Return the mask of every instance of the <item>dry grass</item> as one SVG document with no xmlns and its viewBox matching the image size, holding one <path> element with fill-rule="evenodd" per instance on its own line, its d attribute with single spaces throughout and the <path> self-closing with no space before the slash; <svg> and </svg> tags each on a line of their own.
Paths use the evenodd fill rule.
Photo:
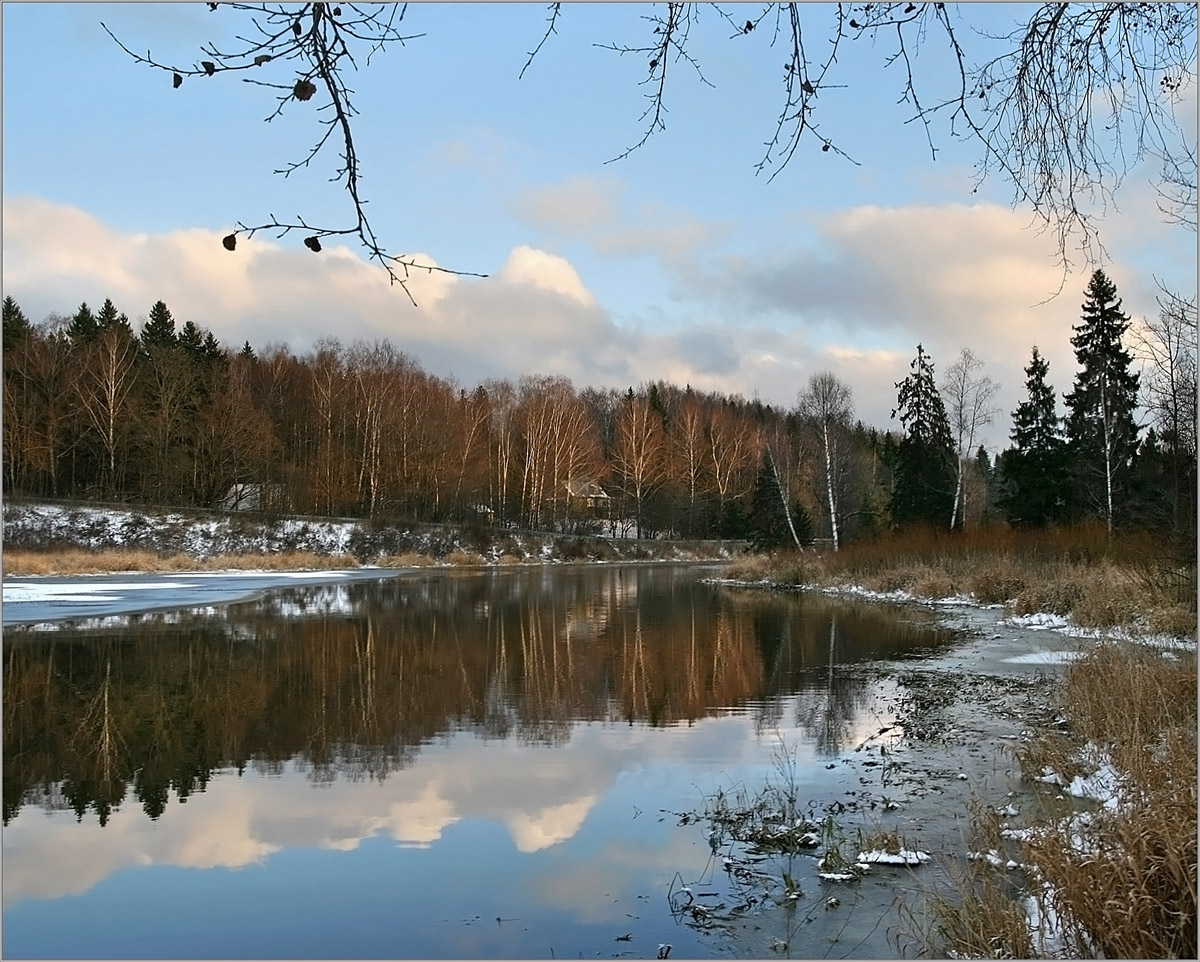
<svg viewBox="0 0 1200 962">
<path fill-rule="evenodd" d="M 446 557 L 445 562 L 450 565 L 456 567 L 462 567 L 481 566 L 487 564 L 487 559 L 480 554 L 474 552 L 462 551 L 453 551 Z"/>
<path fill-rule="evenodd" d="M 1151 631 L 1195 637 L 1195 547 L 1176 546 L 1146 533 L 1121 533 L 1110 541 L 1103 525 L 1089 524 L 1026 532 L 998 524 L 955 533 L 925 528 L 912 529 L 869 542 L 853 543 L 835 551 L 741 558 L 728 567 L 728 576 L 748 581 L 769 580 L 795 584 L 858 585 L 880 592 L 904 591 L 932 599 L 966 594 L 985 604 L 1006 604 L 1014 614 L 1045 612 L 1066 616 L 1085 628 L 1133 627 L 1137 623 Z"/>
<path fill-rule="evenodd" d="M 1032 899 L 1043 917 L 1050 913 L 1058 918 L 1067 954 L 1111 958 L 1195 958 L 1197 933 L 1197 680 L 1194 654 L 1165 656 L 1141 645 L 1109 643 L 1098 646 L 1068 669 L 1061 693 L 1061 708 L 1069 722 L 1069 734 L 1047 734 L 1014 752 L 1028 776 L 1040 775 L 1047 764 L 1067 778 L 1087 772 L 1079 754 L 1086 743 L 1104 748 L 1121 777 L 1124 802 L 1118 809 L 1093 812 L 1085 825 L 1068 819 L 1042 821 L 1016 858 L 1026 865 Z M 976 862 L 959 897 L 938 902 L 938 927 L 947 949 L 973 955 L 1009 952 L 1014 957 L 1032 957 L 1039 949 L 1011 919 L 1020 906 L 1014 899 L 1011 881 Z M 975 827 L 982 847 L 1002 847 L 996 818 L 976 816 Z"/>
<path fill-rule="evenodd" d="M 740 581 L 755 582 L 778 577 L 779 560 L 765 555 L 746 555 L 735 560 L 725 567 L 723 574 L 727 578 Z"/>
<path fill-rule="evenodd" d="M 419 567 L 429 567 L 437 564 L 436 560 L 425 554 L 408 552 L 400 555 L 383 555 L 378 558 L 376 563 L 382 567 L 406 568 Z"/>
<path fill-rule="evenodd" d="M 165 556 L 143 550 L 116 550 L 96 551 L 74 550 L 43 552 L 7 549 L 3 554 L 3 572 L 5 576 L 94 574 L 99 573 L 243 570 L 317 570 L 359 567 L 358 561 L 349 555 L 327 556 L 305 551 L 218 555 L 202 560 L 180 553 Z"/>
</svg>

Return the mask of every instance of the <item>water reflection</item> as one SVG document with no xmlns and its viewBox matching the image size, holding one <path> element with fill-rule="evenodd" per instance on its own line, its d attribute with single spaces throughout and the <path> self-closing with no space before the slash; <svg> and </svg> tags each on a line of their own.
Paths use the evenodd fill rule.
<svg viewBox="0 0 1200 962">
<path fill-rule="evenodd" d="M 146 615 L 119 626 L 50 632 L 5 630 L 3 767 L 5 954 L 117 956 L 368 957 L 545 956 L 551 947 L 612 951 L 615 924 L 635 928 L 676 870 L 696 857 L 702 873 L 708 846 L 655 815 L 661 808 L 694 805 L 696 792 L 731 779 L 755 780 L 769 763 L 772 731 L 794 727 L 806 792 L 820 793 L 824 759 L 877 727 L 873 692 L 853 663 L 949 644 L 953 638 L 916 611 L 901 621 L 879 606 L 723 589 L 702 583 L 695 568 L 613 568 L 428 575 L 280 592 L 222 610 Z M 469 928 L 472 918 L 523 918 L 521 925 Z M 704 947 L 675 932 L 677 955 L 706 954 Z M 350 942 L 334 940 L 354 913 L 365 916 Z M 460 884 L 464 864 L 478 884 L 467 893 Z M 402 943 L 390 942 L 404 917 L 411 921 Z M 180 931 L 202 932 L 181 948 Z"/>
<path fill-rule="evenodd" d="M 381 780 L 411 764 L 420 749 L 445 733 L 465 729 L 487 739 L 551 746 L 565 744 L 578 721 L 621 721 L 659 726 L 700 719 L 726 709 L 752 705 L 760 731 L 780 724 L 782 696 L 798 693 L 797 722 L 825 755 L 840 750 L 852 725 L 863 683 L 838 666 L 947 642 L 950 635 L 927 624 L 899 621 L 877 606 L 854 606 L 817 597 L 776 596 L 711 588 L 681 569 L 616 568 L 596 570 L 443 575 L 285 591 L 215 613 L 145 617 L 120 629 L 40 634 L 10 628 L 5 634 L 3 818 L 6 824 L 27 804 L 94 814 L 102 826 L 130 793 L 151 819 L 203 788 L 220 768 L 277 775 L 289 761 L 317 785 L 337 778 Z"/>
</svg>

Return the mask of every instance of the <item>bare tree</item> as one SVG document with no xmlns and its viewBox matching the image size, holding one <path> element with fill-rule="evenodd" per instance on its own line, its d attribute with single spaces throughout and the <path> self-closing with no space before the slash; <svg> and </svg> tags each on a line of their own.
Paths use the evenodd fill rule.
<svg viewBox="0 0 1200 962">
<path fill-rule="evenodd" d="M 1188 511 L 1189 504 L 1194 507 L 1197 449 L 1197 307 L 1195 298 L 1189 300 L 1164 290 L 1158 300 L 1160 311 L 1157 319 L 1145 319 L 1134 333 L 1135 349 L 1145 365 L 1141 380 L 1147 407 L 1160 436 L 1167 446 L 1173 481 L 1172 502 L 1174 521 L 1177 528 L 1186 516 L 1194 519 L 1194 511 Z"/>
<path fill-rule="evenodd" d="M 77 397 L 91 427 L 99 437 L 104 455 L 105 486 L 109 494 L 116 494 L 119 483 L 117 455 L 128 435 L 133 416 L 133 388 L 136 382 L 137 342 L 126 327 L 112 325 L 83 346 L 84 353 L 78 378 L 75 383 Z"/>
<path fill-rule="evenodd" d="M 1187 217 L 1195 198 L 1196 154 L 1174 113 L 1183 91 L 1195 82 L 1197 6 L 1187 3 L 1031 4 L 1009 32 L 993 37 L 971 27 L 969 7 L 942 3 L 767 4 L 736 15 L 717 6 L 712 21 L 739 43 L 764 37 L 776 64 L 782 47 L 781 108 L 758 169 L 777 175 L 805 145 L 856 162 L 825 123 L 837 123 L 835 88 L 879 84 L 878 73 L 853 73 L 844 54 L 851 45 L 868 46 L 882 69 L 895 68 L 899 98 L 924 127 L 932 158 L 937 156 L 934 122 L 945 118 L 951 136 L 972 139 L 980 151 L 979 178 L 998 175 L 1012 184 L 1014 203 L 1028 205 L 1037 220 L 1056 235 L 1066 278 L 1069 242 L 1076 239 L 1090 259 L 1098 252 L 1098 220 L 1133 166 L 1150 156 L 1162 161 L 1165 203 L 1171 216 Z M 342 150 L 335 176 L 350 197 L 354 223 L 338 228 L 311 225 L 303 217 L 238 226 L 223 241 L 233 251 L 239 238 L 261 231 L 300 232 L 309 250 L 321 251 L 321 238 L 352 235 L 406 292 L 411 270 L 447 270 L 389 253 L 366 215 L 352 124 L 357 112 L 342 73 L 423 35 L 400 32 L 408 5 L 317 4 L 208 4 L 239 23 L 228 43 L 203 42 L 199 60 L 186 67 L 135 52 L 120 39 L 112 37 L 133 60 L 168 73 L 175 88 L 187 79 L 235 76 L 264 88 L 274 101 L 267 121 L 287 109 L 322 108 L 316 141 L 308 153 L 275 171 L 285 176 L 310 165 L 331 142 Z M 670 1 L 642 17 L 645 41 L 599 43 L 600 47 L 647 60 L 643 136 L 613 159 L 626 156 L 665 127 L 668 76 L 680 62 L 706 84 L 691 35 L 701 24 L 698 5 Z M 913 67 L 935 38 L 950 51 L 952 79 L 945 90 L 929 90 Z M 553 2 L 546 31 L 520 72 L 522 77 L 555 29 L 564 7 Z"/>
<path fill-rule="evenodd" d="M 665 465 L 666 438 L 661 419 L 644 393 L 628 397 L 618 417 L 613 455 L 614 465 L 618 474 L 623 479 L 626 496 L 632 499 L 635 513 L 636 537 L 640 539 L 643 534 L 645 498 L 661 480 Z"/>
<path fill-rule="evenodd" d="M 830 372 L 822 371 L 810 377 L 808 389 L 798 396 L 798 407 L 800 415 L 810 422 L 818 436 L 823 458 L 826 494 L 834 551 L 838 550 L 840 542 L 839 525 L 839 500 L 842 477 L 849 446 L 846 438 L 853 410 L 851 388 Z"/>
<path fill-rule="evenodd" d="M 956 447 L 955 492 L 949 527 L 954 530 L 965 517 L 965 494 L 964 475 L 969 465 L 979 431 L 991 421 L 998 411 L 991 405 L 991 400 L 999 389 L 999 385 L 986 375 L 978 375 L 983 363 L 967 348 L 963 348 L 955 362 L 948 367 L 943 378 L 942 391 L 945 401 L 953 439 Z"/>
</svg>

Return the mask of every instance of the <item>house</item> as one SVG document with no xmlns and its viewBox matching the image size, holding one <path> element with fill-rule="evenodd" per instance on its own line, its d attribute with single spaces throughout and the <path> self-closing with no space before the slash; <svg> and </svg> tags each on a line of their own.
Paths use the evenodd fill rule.
<svg viewBox="0 0 1200 962">
<path fill-rule="evenodd" d="M 599 484 L 590 480 L 570 480 L 566 484 L 569 514 L 573 516 L 584 516 L 608 519 L 611 515 L 611 497 Z"/>
</svg>

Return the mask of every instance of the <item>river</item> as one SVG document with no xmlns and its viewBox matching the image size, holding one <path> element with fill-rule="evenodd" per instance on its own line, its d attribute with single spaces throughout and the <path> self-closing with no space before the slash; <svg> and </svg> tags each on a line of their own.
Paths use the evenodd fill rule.
<svg viewBox="0 0 1200 962">
<path fill-rule="evenodd" d="M 745 857 L 694 817 L 720 792 L 729 797 L 783 779 L 819 817 L 838 805 L 917 833 L 966 815 L 966 791 L 999 794 L 1013 785 L 1012 770 L 961 738 L 962 758 L 921 756 L 915 735 L 894 728 L 922 670 L 963 672 L 1029 648 L 1029 637 L 991 632 L 987 612 L 948 619 L 935 609 L 733 589 L 710 583 L 704 567 L 644 565 L 365 574 L 255 591 L 247 600 L 104 614 L 79 620 L 6 625 L 4 638 L 3 949 L 6 958 L 570 958 L 671 956 L 895 957 L 909 940 L 895 897 L 937 879 L 937 867 L 880 872 L 836 891 L 816 877 L 816 851 L 786 864 L 803 897 L 786 898 L 777 863 L 766 863 L 752 899 L 729 871 Z M 684 885 L 714 912 L 703 918 L 679 900 Z M 1010 657 L 1003 671 L 1016 679 L 1030 672 Z"/>
</svg>

